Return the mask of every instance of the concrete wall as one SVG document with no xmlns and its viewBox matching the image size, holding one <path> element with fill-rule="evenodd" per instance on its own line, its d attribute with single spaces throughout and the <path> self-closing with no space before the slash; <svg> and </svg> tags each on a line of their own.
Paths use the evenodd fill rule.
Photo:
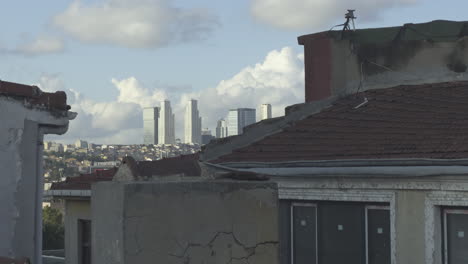
<svg viewBox="0 0 468 264">
<path fill-rule="evenodd" d="M 468 80 L 467 66 L 468 62 L 468 51 L 464 48 L 468 43 L 468 37 L 461 38 L 456 41 L 446 42 L 433 42 L 421 40 L 400 43 L 382 48 L 376 48 L 373 44 L 356 46 L 347 39 L 335 39 L 322 32 L 304 40 L 305 76 L 305 102 L 311 102 L 327 98 L 331 96 L 341 96 L 371 89 L 376 89 L 392 87 L 404 84 L 418 84 L 453 81 Z"/>
<path fill-rule="evenodd" d="M 87 199 L 83 200 L 75 200 L 67 199 L 65 203 L 65 256 L 66 264 L 78 264 L 79 258 L 79 253 L 78 242 L 79 238 L 78 231 L 78 219 L 91 220 L 91 207 L 90 200 Z"/>
<path fill-rule="evenodd" d="M 28 257 L 35 263 L 40 263 L 40 256 L 42 248 L 41 207 L 43 187 L 42 178 L 42 144 L 43 134 L 52 133 L 62 134 L 68 129 L 68 121 L 73 118 L 55 113 L 53 115 L 49 112 L 23 105 L 23 103 L 13 99 L 0 98 L 0 162 L 1 166 L 0 195 L 0 235 L 0 256 L 17 257 Z"/>
<path fill-rule="evenodd" d="M 92 209 L 93 219 L 93 263 L 205 263 L 265 263 L 272 264 L 279 263 L 278 244 L 278 197 L 276 185 L 271 183 L 239 182 L 211 182 L 145 183 L 121 183 L 115 182 L 99 183 L 93 187 Z"/>
<path fill-rule="evenodd" d="M 395 223 L 396 239 L 396 263 L 425 263 L 425 247 L 426 243 L 425 232 L 425 213 L 424 208 L 426 193 L 421 191 L 400 191 L 396 193 L 395 213 L 396 219 Z"/>
</svg>

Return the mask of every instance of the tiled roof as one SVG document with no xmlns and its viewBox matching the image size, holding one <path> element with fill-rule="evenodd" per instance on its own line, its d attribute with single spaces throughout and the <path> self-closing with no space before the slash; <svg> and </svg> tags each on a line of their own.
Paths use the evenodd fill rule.
<svg viewBox="0 0 468 264">
<path fill-rule="evenodd" d="M 0 96 L 5 96 L 17 99 L 25 102 L 31 105 L 40 106 L 50 110 L 56 110 L 65 111 L 70 109 L 66 102 L 66 96 L 65 92 L 60 91 L 53 93 L 44 92 L 40 90 L 37 86 L 33 86 L 10 82 L 0 81 Z"/>
<path fill-rule="evenodd" d="M 247 146 L 235 150 L 230 154 L 219 157 L 212 162 L 216 163 L 229 162 L 268 162 L 313 160 L 418 158 L 441 159 L 449 159 L 468 158 L 468 82 L 445 83 L 405 86 L 383 89 L 369 90 L 337 100 L 332 106 L 297 122 L 279 132 L 268 136 Z M 366 97 L 368 102 L 363 104 Z"/>
<path fill-rule="evenodd" d="M 145 177 L 158 176 L 183 175 L 188 176 L 201 176 L 201 170 L 198 161 L 199 154 L 195 153 L 197 154 L 183 155 L 175 157 L 165 158 L 160 160 L 152 161 L 142 161 L 134 162 L 134 169 L 138 176 L 147 176 Z M 124 158 L 123 163 L 128 163 Z"/>
<path fill-rule="evenodd" d="M 113 168 L 108 170 L 97 170 L 90 174 L 81 174 L 80 176 L 72 177 L 67 177 L 65 181 L 53 183 L 50 190 L 90 190 L 92 183 L 103 181 L 112 181 L 113 177 L 117 170 L 117 168 Z"/>
</svg>

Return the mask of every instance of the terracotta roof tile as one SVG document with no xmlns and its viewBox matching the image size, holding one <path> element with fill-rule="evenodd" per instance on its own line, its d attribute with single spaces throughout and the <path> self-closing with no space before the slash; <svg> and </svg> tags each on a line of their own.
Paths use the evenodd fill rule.
<svg viewBox="0 0 468 264">
<path fill-rule="evenodd" d="M 449 159 L 468 158 L 468 82 L 443 83 L 394 87 L 394 88 L 371 90 L 342 98 L 335 102 L 333 106 L 299 121 L 280 132 L 269 136 L 250 145 L 236 150 L 211 162 L 217 163 L 228 162 L 254 161 L 265 162 L 303 160 L 364 159 L 393 158 L 422 158 Z M 363 102 L 366 97 L 368 102 L 360 107 L 355 108 Z"/>
<path fill-rule="evenodd" d="M 65 111 L 70 109 L 66 102 L 67 98 L 65 92 L 60 91 L 53 93 L 44 92 L 36 86 L 33 86 L 10 82 L 4 81 L 0 81 L 0 96 L 5 96 L 15 98 L 26 102 L 32 105 L 41 106 L 46 108 L 50 110 L 58 110 Z"/>
<path fill-rule="evenodd" d="M 92 183 L 103 181 L 112 181 L 113 177 L 117 170 L 117 168 L 113 168 L 108 170 L 97 170 L 90 174 L 81 174 L 80 176 L 72 177 L 67 177 L 65 181 L 53 183 L 50 190 L 90 190 Z"/>
<path fill-rule="evenodd" d="M 143 161 L 133 162 L 136 164 L 133 165 L 136 173 L 140 176 L 144 176 L 148 177 L 155 176 L 165 176 L 182 174 L 186 176 L 201 176 L 201 170 L 199 164 L 198 165 L 199 153 L 194 154 L 177 156 L 154 161 Z M 128 162 L 125 158 L 122 163 Z"/>
</svg>

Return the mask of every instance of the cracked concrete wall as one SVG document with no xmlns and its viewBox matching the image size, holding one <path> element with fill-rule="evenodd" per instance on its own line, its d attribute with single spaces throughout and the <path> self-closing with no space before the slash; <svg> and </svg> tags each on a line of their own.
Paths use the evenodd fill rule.
<svg viewBox="0 0 468 264">
<path fill-rule="evenodd" d="M 93 186 L 92 211 L 93 209 L 93 263 L 165 263 L 169 264 L 186 263 L 241 263 L 272 264 L 279 263 L 278 224 L 278 196 L 276 184 L 270 183 L 218 181 L 191 182 L 101 183 Z M 109 196 L 118 196 L 118 199 L 110 199 Z M 108 235 L 108 239 L 97 239 Z M 117 212 L 109 215 L 108 211 Z M 113 258 L 116 254 L 120 258 Z"/>
<path fill-rule="evenodd" d="M 38 188 L 42 188 L 42 180 L 39 176 L 42 167 L 42 139 L 44 131 L 41 125 L 50 125 L 67 130 L 69 117 L 52 116 L 49 112 L 29 107 L 25 107 L 22 102 L 10 98 L 0 97 L 0 164 L 1 168 L 0 181 L 0 256 L 15 257 L 27 257 L 39 264 L 38 255 L 41 249 L 41 220 L 40 201 L 36 198 L 42 194 Z"/>
</svg>

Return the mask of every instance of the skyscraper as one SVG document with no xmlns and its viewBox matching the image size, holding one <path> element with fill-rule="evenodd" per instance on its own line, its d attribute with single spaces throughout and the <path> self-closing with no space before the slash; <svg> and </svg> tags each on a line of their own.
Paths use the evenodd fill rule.
<svg viewBox="0 0 468 264">
<path fill-rule="evenodd" d="M 175 118 L 171 108 L 170 101 L 166 100 L 161 102 L 160 109 L 160 113 L 158 123 L 158 143 L 161 144 L 175 144 L 175 135 L 174 118 Z"/>
<path fill-rule="evenodd" d="M 228 129 L 226 121 L 224 119 L 220 119 L 219 121 L 218 119 L 216 130 L 216 138 L 223 138 L 228 136 Z"/>
<path fill-rule="evenodd" d="M 154 144 L 158 144 L 158 124 L 159 112 L 159 108 L 155 107 L 148 107 L 143 109 L 143 143 L 146 145 Z"/>
<path fill-rule="evenodd" d="M 256 111 L 255 109 L 247 108 L 240 108 L 236 109 L 232 109 L 229 111 L 227 120 L 228 126 L 228 136 L 239 135 L 243 133 L 243 129 L 246 125 L 247 126 L 256 122 Z"/>
<path fill-rule="evenodd" d="M 197 100 L 196 100 L 191 99 L 188 103 L 186 107 L 185 118 L 185 143 L 192 143 L 201 144 L 201 118 L 199 115 L 199 113 L 197 105 Z"/>
<path fill-rule="evenodd" d="M 271 104 L 262 104 L 260 107 L 260 120 L 264 120 L 267 119 L 272 118 L 272 111 Z"/>
</svg>

